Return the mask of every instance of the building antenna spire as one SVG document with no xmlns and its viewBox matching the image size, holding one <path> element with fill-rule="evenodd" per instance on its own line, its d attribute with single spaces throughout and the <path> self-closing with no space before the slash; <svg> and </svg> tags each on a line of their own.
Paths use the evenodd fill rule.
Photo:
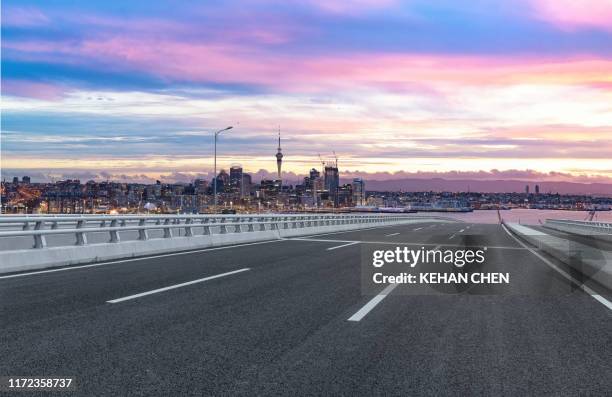
<svg viewBox="0 0 612 397">
<path fill-rule="evenodd" d="M 282 161 L 283 155 L 281 150 L 280 133 L 280 125 L 278 128 L 278 147 L 276 155 L 277 165 L 277 179 L 281 181 L 281 185 L 282 187 L 281 171 Z"/>
</svg>

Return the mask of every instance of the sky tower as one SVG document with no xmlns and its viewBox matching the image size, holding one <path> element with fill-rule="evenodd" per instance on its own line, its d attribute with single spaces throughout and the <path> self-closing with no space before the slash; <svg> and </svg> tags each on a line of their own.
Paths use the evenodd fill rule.
<svg viewBox="0 0 612 397">
<path fill-rule="evenodd" d="M 281 180 L 281 171 L 282 161 L 283 155 L 281 150 L 280 135 L 280 128 L 279 126 L 278 137 L 278 147 L 276 155 L 277 163 L 277 171 L 278 173 L 277 178 L 280 182 Z"/>
</svg>

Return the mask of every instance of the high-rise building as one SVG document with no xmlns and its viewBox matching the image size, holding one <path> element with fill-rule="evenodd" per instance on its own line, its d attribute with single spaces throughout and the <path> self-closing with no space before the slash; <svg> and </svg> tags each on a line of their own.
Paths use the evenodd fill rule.
<svg viewBox="0 0 612 397">
<path fill-rule="evenodd" d="M 206 180 L 200 179 L 195 179 L 194 184 L 196 194 L 206 194 L 206 193 L 208 189 L 208 184 Z"/>
<path fill-rule="evenodd" d="M 235 164 L 230 167 L 229 182 L 231 191 L 235 193 L 240 193 L 242 184 L 243 172 L 242 166 L 238 164 Z"/>
<path fill-rule="evenodd" d="M 540 192 L 540 188 L 539 185 L 536 184 L 535 187 L 535 193 L 537 196 Z"/>
<path fill-rule="evenodd" d="M 280 129 L 279 127 L 278 138 L 278 146 L 276 155 L 277 167 L 277 179 L 282 182 L 281 174 L 281 170 L 283 155 L 281 150 L 280 133 Z"/>
<path fill-rule="evenodd" d="M 348 207 L 352 205 L 353 190 L 351 184 L 345 184 L 338 187 L 337 194 L 336 202 L 338 206 L 343 207 Z"/>
<path fill-rule="evenodd" d="M 339 183 L 339 174 L 337 166 L 329 164 L 325 166 L 324 174 L 325 188 L 329 194 L 330 199 L 334 202 L 334 205 L 337 205 L 337 199 Z"/>
<path fill-rule="evenodd" d="M 529 185 L 526 185 L 525 188 L 525 193 L 528 194 L 529 194 L 530 188 L 529 190 Z"/>
<path fill-rule="evenodd" d="M 352 183 L 353 205 L 360 206 L 365 204 L 365 184 L 363 178 L 354 178 Z"/>
<path fill-rule="evenodd" d="M 30 184 L 31 180 L 29 176 L 23 176 L 22 180 L 23 184 Z"/>
<path fill-rule="evenodd" d="M 251 175 L 243 172 L 242 176 L 241 191 L 241 196 L 242 198 L 250 196 L 251 192 L 252 180 Z"/>
<path fill-rule="evenodd" d="M 224 170 L 222 169 L 219 173 L 215 179 L 216 186 L 217 188 L 217 192 L 222 192 L 229 188 L 229 177 L 228 173 Z"/>
</svg>

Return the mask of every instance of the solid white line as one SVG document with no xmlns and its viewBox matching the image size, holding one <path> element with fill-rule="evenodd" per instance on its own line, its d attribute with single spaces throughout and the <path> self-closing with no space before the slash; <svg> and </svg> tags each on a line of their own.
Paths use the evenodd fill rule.
<svg viewBox="0 0 612 397">
<path fill-rule="evenodd" d="M 396 226 L 399 226 L 397 225 L 380 225 L 382 226 L 377 226 L 360 229 L 351 230 L 347 231 L 343 231 L 324 233 L 314 234 L 308 235 L 313 237 L 320 236 L 333 235 L 337 234 L 352 233 L 370 230 L 384 228 Z M 419 222 L 414 222 L 417 223 Z"/>
<path fill-rule="evenodd" d="M 462 233 L 466 230 L 464 229 L 462 229 L 458 232 L 461 233 Z"/>
<path fill-rule="evenodd" d="M 453 235 L 449 237 L 449 239 L 453 239 L 456 235 L 457 234 L 453 234 Z"/>
<path fill-rule="evenodd" d="M 348 243 L 333 247 L 327 248 L 327 251 L 329 251 L 344 247 L 354 245 L 359 243 L 360 242 L 355 241 L 353 242 Z"/>
<path fill-rule="evenodd" d="M 546 258 L 530 247 L 525 244 L 511 233 L 506 227 L 506 226 L 502 224 L 502 227 L 509 236 L 510 236 L 522 246 L 527 249 L 533 254 L 554 270 L 556 271 L 568 280 L 580 288 L 596 300 L 605 306 L 610 310 L 612 310 L 612 303 L 605 298 L 598 294 L 593 290 L 589 287 L 581 283 L 575 279 L 569 274 L 554 264 Z"/>
<path fill-rule="evenodd" d="M 390 284 L 377 295 L 371 299 L 371 300 L 352 316 L 347 320 L 357 322 L 361 320 L 364 317 L 385 298 L 389 294 L 400 284 Z"/>
<path fill-rule="evenodd" d="M 209 251 L 228 249 L 245 246 L 256 245 L 282 241 L 285 241 L 280 239 L 278 240 L 273 240 L 258 242 L 224 246 L 220 247 L 215 247 L 197 250 L 188 251 L 173 253 L 163 254 L 151 256 L 106 262 L 75 266 L 70 266 L 57 269 L 44 270 L 3 276 L 0 276 L 0 279 L 5 279 L 33 275 L 57 272 L 94 267 L 137 261 L 181 255 L 184 255 Z"/>
<path fill-rule="evenodd" d="M 396 233 L 386 234 L 385 236 L 387 237 L 399 235 L 400 233 L 398 232 Z"/>
<path fill-rule="evenodd" d="M 293 238 L 287 238 L 284 240 L 291 241 L 301 241 L 322 242 L 328 242 L 347 243 L 357 242 L 359 241 L 351 240 L 347 240 L 327 239 L 313 239 L 306 237 L 295 237 Z"/>
<path fill-rule="evenodd" d="M 413 229 L 413 231 L 417 231 L 423 229 L 423 227 L 421 227 Z"/>
<path fill-rule="evenodd" d="M 182 287 L 223 277 L 239 273 L 250 270 L 250 268 L 243 268 L 238 270 L 237 270 L 215 275 L 183 283 L 161 288 L 141 293 L 128 296 L 107 301 L 107 303 L 117 303 L 153 294 L 170 290 Z"/>
</svg>

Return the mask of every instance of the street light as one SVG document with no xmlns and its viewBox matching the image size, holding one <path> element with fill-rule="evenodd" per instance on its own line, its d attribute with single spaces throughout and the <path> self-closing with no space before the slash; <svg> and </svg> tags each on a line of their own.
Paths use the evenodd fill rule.
<svg viewBox="0 0 612 397">
<path fill-rule="evenodd" d="M 225 128 L 215 132 L 214 135 L 214 188 L 214 211 L 216 214 L 217 206 L 217 174 L 216 170 L 217 144 L 217 138 L 220 133 L 224 131 L 229 130 L 233 128 L 233 126 L 229 126 Z"/>
</svg>

